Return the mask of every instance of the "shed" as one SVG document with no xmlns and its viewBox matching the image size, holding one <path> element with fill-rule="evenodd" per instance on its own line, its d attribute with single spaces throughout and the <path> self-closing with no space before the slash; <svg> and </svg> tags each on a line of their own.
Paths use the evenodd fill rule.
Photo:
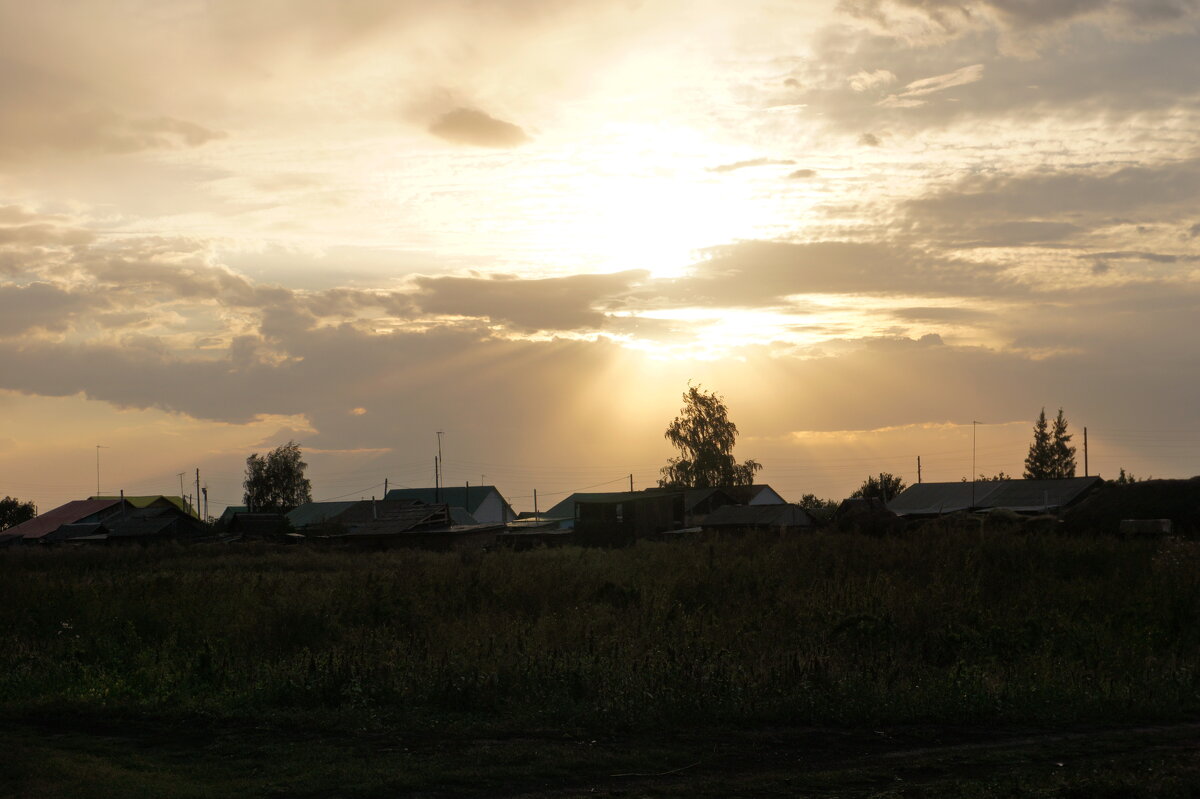
<svg viewBox="0 0 1200 799">
<path fill-rule="evenodd" d="M 578 543 L 608 546 L 629 544 L 638 539 L 682 528 L 684 523 L 684 491 L 660 491 L 656 492 L 619 492 L 589 495 L 575 501 L 575 539 Z"/>
</svg>

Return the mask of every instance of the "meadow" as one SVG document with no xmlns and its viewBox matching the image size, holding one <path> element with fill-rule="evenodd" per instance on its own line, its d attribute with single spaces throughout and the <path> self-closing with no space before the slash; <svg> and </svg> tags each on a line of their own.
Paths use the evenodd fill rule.
<svg viewBox="0 0 1200 799">
<path fill-rule="evenodd" d="M 535 731 L 576 736 L 649 735 L 671 730 L 798 728 L 864 729 L 890 725 L 1041 726 L 1165 723 L 1195 719 L 1200 708 L 1200 546 L 1198 542 L 941 530 L 891 537 L 822 533 L 784 539 L 758 535 L 653 543 L 615 550 L 567 548 L 515 553 L 370 552 L 239 546 L 77 549 L 8 549 L 0 553 L 0 717 L 17 726 L 92 723 L 233 725 L 269 723 L 362 733 L 510 735 Z"/>
</svg>

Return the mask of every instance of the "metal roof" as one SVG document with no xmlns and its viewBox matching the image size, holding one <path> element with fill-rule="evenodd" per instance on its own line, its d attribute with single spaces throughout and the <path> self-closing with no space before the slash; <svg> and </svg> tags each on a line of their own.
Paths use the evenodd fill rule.
<svg viewBox="0 0 1200 799">
<path fill-rule="evenodd" d="M 643 491 L 625 492 L 574 493 L 545 511 L 538 514 L 542 518 L 554 518 L 573 519 L 575 515 L 575 508 L 576 504 L 610 503 L 632 501 L 644 501 L 667 495 L 685 493 L 684 489 L 648 489 Z"/>
<path fill-rule="evenodd" d="M 1072 478 L 1037 480 L 1010 480 L 940 483 L 920 483 L 909 487 L 887 503 L 887 508 L 898 515 L 937 515 L 969 510 L 1005 509 L 1020 512 L 1034 512 L 1052 510 L 1069 506 L 1102 482 L 1099 477 L 1078 477 Z"/>
<path fill-rule="evenodd" d="M 299 506 L 285 515 L 292 527 L 298 530 L 305 527 L 324 523 L 333 519 L 358 504 L 359 500 L 351 501 L 319 502 L 310 502 Z"/>
<path fill-rule="evenodd" d="M 514 518 L 516 515 L 495 486 L 491 485 L 467 486 L 449 486 L 438 488 L 398 488 L 389 490 L 384 498 L 388 500 L 417 500 L 428 505 L 443 504 L 466 509 L 469 513 L 475 513 L 491 493 L 495 493 Z"/>
<path fill-rule="evenodd" d="M 5 535 L 18 534 L 26 540 L 39 540 L 54 532 L 62 525 L 78 523 L 96 514 L 119 505 L 121 500 L 90 499 L 72 501 L 6 530 Z"/>
<path fill-rule="evenodd" d="M 156 504 L 160 505 L 169 504 L 193 517 L 197 517 L 196 511 L 179 496 L 161 495 L 146 495 L 144 496 L 124 496 L 123 499 L 133 507 L 139 509 L 147 508 Z M 118 500 L 122 496 L 102 495 L 90 497 L 90 499 L 97 499 Z"/>
</svg>

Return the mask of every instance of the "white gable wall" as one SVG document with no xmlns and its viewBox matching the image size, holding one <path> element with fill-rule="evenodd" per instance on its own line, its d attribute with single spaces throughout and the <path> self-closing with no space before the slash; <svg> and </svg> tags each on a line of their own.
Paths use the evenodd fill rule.
<svg viewBox="0 0 1200 799">
<path fill-rule="evenodd" d="M 787 504 L 785 500 L 769 486 L 765 486 L 755 495 L 750 499 L 749 505 L 770 505 Z"/>
<path fill-rule="evenodd" d="M 513 516 L 507 511 L 506 504 L 497 491 L 490 491 L 473 515 L 478 522 L 486 524 L 502 524 L 512 520 Z"/>
</svg>

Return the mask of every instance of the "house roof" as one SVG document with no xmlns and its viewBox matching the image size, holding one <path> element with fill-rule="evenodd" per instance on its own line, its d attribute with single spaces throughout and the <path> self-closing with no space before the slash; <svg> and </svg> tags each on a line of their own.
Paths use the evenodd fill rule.
<svg viewBox="0 0 1200 799">
<path fill-rule="evenodd" d="M 765 504 L 761 505 L 726 505 L 715 510 L 704 519 L 703 527 L 814 527 L 815 523 L 811 516 L 799 506 L 790 504 Z"/>
<path fill-rule="evenodd" d="M 439 488 L 403 488 L 391 489 L 385 496 L 385 500 L 417 500 L 428 505 L 441 503 L 465 509 L 474 515 L 490 494 L 495 493 L 510 513 L 511 508 L 494 485 L 467 486 L 450 486 Z"/>
<path fill-rule="evenodd" d="M 144 496 L 124 496 L 123 498 L 134 508 L 141 509 L 150 507 L 155 504 L 162 505 L 168 504 L 172 505 L 181 511 L 195 517 L 196 513 L 191 506 L 186 503 L 182 497 L 165 495 L 146 495 Z M 122 497 L 109 495 L 92 496 L 90 499 L 120 500 Z"/>
<path fill-rule="evenodd" d="M 331 521 L 341 514 L 358 504 L 358 500 L 352 501 L 322 502 L 310 502 L 299 506 L 286 514 L 287 521 L 296 529 Z"/>
<path fill-rule="evenodd" d="M 1005 509 L 1020 512 L 1033 512 L 1066 507 L 1081 498 L 1102 481 L 1098 476 L 1040 480 L 1008 480 L 942 483 L 920 483 L 909 487 L 887 503 L 887 508 L 898 515 L 936 515 L 974 509 L 982 510 Z"/>
<path fill-rule="evenodd" d="M 448 530 L 453 524 L 449 507 L 444 504 L 415 504 L 401 508 L 393 508 L 386 517 L 369 519 L 349 524 L 344 534 L 351 537 L 388 535 L 431 529 Z"/>
<path fill-rule="evenodd" d="M 27 540 L 37 540 L 55 532 L 61 525 L 77 523 L 93 515 L 119 505 L 120 499 L 88 499 L 72 501 L 6 530 L 5 535 L 18 535 Z"/>
<path fill-rule="evenodd" d="M 753 484 L 746 486 L 724 486 L 720 488 L 740 504 L 749 504 L 766 492 L 769 492 L 768 498 L 772 500 L 771 502 L 763 502 L 758 504 L 786 504 L 780 495 L 768 484 Z"/>
<path fill-rule="evenodd" d="M 162 505 L 136 509 L 126 514 L 115 515 L 106 520 L 105 525 L 108 529 L 110 539 L 119 538 L 140 538 L 165 535 L 175 535 L 200 536 L 208 533 L 207 527 L 200 520 L 172 504 L 168 506 Z"/>
<path fill-rule="evenodd" d="M 235 515 L 248 512 L 249 510 L 248 506 L 242 505 L 229 505 L 225 509 L 217 521 L 223 524 L 227 524 Z"/>
<path fill-rule="evenodd" d="M 644 491 L 626 492 L 574 493 L 545 511 L 538 515 L 544 518 L 575 518 L 575 504 L 611 503 L 631 501 L 644 501 L 667 495 L 684 493 L 680 490 L 662 489 L 650 489 Z"/>
</svg>

